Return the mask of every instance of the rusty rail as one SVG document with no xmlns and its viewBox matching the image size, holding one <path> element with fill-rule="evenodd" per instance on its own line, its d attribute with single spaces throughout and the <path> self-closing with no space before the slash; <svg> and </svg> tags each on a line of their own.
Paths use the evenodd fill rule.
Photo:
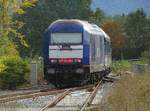
<svg viewBox="0 0 150 111">
<path fill-rule="evenodd" d="M 0 95 L 0 99 L 4 98 L 17 96 L 19 95 L 22 96 L 20 95 L 25 95 L 35 93 L 40 92 L 40 90 L 38 90 L 34 91 L 22 92 L 10 94 L 4 95 Z"/>
<path fill-rule="evenodd" d="M 44 111 L 46 109 L 54 106 L 59 102 L 66 96 L 71 93 L 71 89 L 69 89 L 67 90 L 57 98 L 55 100 L 51 102 L 51 101 L 44 107 L 39 111 Z"/>
<path fill-rule="evenodd" d="M 5 95 L 0 96 L 0 103 L 4 103 L 12 101 L 16 101 L 22 99 L 33 98 L 41 96 L 51 95 L 61 93 L 65 91 L 66 90 L 68 89 L 45 89 L 43 90 L 44 89 L 40 90 L 34 91 L 22 93 L 11 94 Z M 71 88 L 69 89 L 73 91 L 75 90 L 78 90 L 88 88 L 92 86 L 93 85 L 86 85 L 86 86 Z"/>
<path fill-rule="evenodd" d="M 44 111 L 49 108 L 52 108 L 57 105 L 57 103 L 64 99 L 65 97 L 73 91 L 83 89 L 85 89 L 93 87 L 93 91 L 91 93 L 87 99 L 86 100 L 83 106 L 80 107 L 82 108 L 78 110 L 83 111 L 84 111 L 86 107 L 90 105 L 92 102 L 100 86 L 102 82 L 102 80 L 95 86 L 94 84 L 94 88 L 93 85 L 85 86 L 81 87 L 71 88 L 66 90 L 58 97 L 53 101 L 51 101 L 45 106 L 41 109 L 40 110 L 40 111 Z"/>
<path fill-rule="evenodd" d="M 99 88 L 102 83 L 102 80 L 101 80 L 94 89 L 92 93 L 90 95 L 86 100 L 82 107 L 81 107 L 80 111 L 84 111 L 86 107 L 88 107 L 92 102 Z"/>
<path fill-rule="evenodd" d="M 59 102 L 69 94 L 73 91 L 77 90 L 86 89 L 93 87 L 93 85 L 85 85 L 87 86 L 78 87 L 67 89 L 57 98 L 53 101 L 52 102 L 50 101 L 47 105 L 43 107 L 40 111 L 43 111 L 49 108 L 51 108 L 57 105 L 58 101 Z"/>
<path fill-rule="evenodd" d="M 61 93 L 65 90 L 63 88 L 62 90 L 58 90 L 43 92 L 33 92 L 22 94 L 17 94 L 19 95 L 15 94 L 12 96 L 9 95 L 8 97 L 4 97 L 0 98 L 0 103 L 4 103 L 12 101 L 20 100 L 21 99 L 34 98 L 40 96 L 52 95 L 57 93 Z"/>
</svg>

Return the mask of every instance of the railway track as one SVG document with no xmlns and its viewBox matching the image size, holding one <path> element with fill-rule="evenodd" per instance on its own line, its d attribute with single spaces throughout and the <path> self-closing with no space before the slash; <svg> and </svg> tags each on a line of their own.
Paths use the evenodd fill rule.
<svg viewBox="0 0 150 111">
<path fill-rule="evenodd" d="M 33 98 L 37 97 L 42 96 L 50 95 L 63 92 L 63 88 L 62 90 L 58 90 L 54 89 L 52 90 L 48 89 L 50 90 L 47 89 L 47 91 L 37 90 L 39 91 L 32 91 L 24 93 L 18 93 L 14 94 L 4 95 L 0 96 L 0 103 L 4 103 L 8 102 L 15 101 L 22 99 Z"/>
<path fill-rule="evenodd" d="M 86 107 L 88 107 L 92 102 L 99 88 L 102 83 L 102 80 L 100 81 L 99 82 L 96 86 L 92 92 L 83 105 L 80 110 L 80 111 L 84 111 Z"/>
<path fill-rule="evenodd" d="M 89 106 L 90 106 L 94 98 L 102 83 L 102 80 L 98 82 L 98 84 L 92 86 L 90 90 L 91 90 L 89 95 L 84 102 L 80 107 L 79 109 L 79 105 L 76 110 L 83 111 Z M 75 91 L 71 89 L 68 89 L 66 90 L 54 100 L 53 101 L 49 101 L 47 105 L 45 105 L 42 109 L 41 107 L 40 111 L 44 111 L 48 109 L 50 109 L 47 111 L 51 110 L 49 111 L 53 110 L 49 108 L 51 108 L 58 107 L 56 105 L 64 99 L 65 99 L 65 97 L 69 95 L 70 93 L 71 95 L 71 92 Z M 66 106 L 61 107 L 63 108 Z"/>
<path fill-rule="evenodd" d="M 29 108 L 32 107 L 32 105 L 28 104 L 28 102 L 26 102 L 31 100 L 33 102 L 33 107 L 36 103 L 38 105 L 35 106 L 40 109 L 37 110 L 42 111 L 64 111 L 83 111 L 88 107 L 93 107 L 93 105 L 97 105 L 93 102 L 97 101 L 97 94 L 99 94 L 99 90 L 100 92 L 103 90 L 100 90 L 102 86 L 104 86 L 101 84 L 107 81 L 108 82 L 112 82 L 113 80 L 109 78 L 104 78 L 96 84 L 86 85 L 87 86 L 78 87 L 63 89 L 45 89 L 33 91 L 26 92 L 24 93 L 20 93 L 5 95 L 0 96 L 0 104 L 2 103 L 17 102 L 23 104 Z M 43 97 L 46 98 L 48 99 L 43 99 Z M 35 102 L 39 102 L 37 103 Z"/>
<path fill-rule="evenodd" d="M 54 95 L 60 93 L 62 93 L 66 90 L 68 89 L 52 89 L 48 88 L 49 89 L 44 89 L 40 90 L 32 91 L 20 93 L 11 94 L 5 95 L 1 95 L 0 98 L 0 103 L 4 103 L 8 102 L 15 101 L 23 99 L 34 98 L 41 96 Z M 71 88 L 68 90 L 72 90 L 73 91 L 82 89 L 87 88 L 93 86 L 91 85 L 88 85 L 80 87 Z"/>
</svg>

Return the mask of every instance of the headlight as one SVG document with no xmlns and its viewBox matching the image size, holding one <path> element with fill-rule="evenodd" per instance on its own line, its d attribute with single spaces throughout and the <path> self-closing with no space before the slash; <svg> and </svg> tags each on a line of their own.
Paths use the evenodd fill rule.
<svg viewBox="0 0 150 111">
<path fill-rule="evenodd" d="M 53 63 L 57 63 L 57 59 L 51 59 L 50 62 Z"/>
<path fill-rule="evenodd" d="M 73 62 L 81 63 L 83 61 L 79 58 L 77 58 L 73 60 L 75 61 Z"/>
</svg>

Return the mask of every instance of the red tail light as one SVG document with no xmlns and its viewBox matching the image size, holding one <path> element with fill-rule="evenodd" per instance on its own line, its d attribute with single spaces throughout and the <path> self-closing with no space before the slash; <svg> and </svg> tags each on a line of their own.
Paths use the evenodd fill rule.
<svg viewBox="0 0 150 111">
<path fill-rule="evenodd" d="M 73 59 L 71 58 L 61 58 L 63 59 L 59 59 L 59 63 L 63 64 L 66 63 L 66 64 L 73 63 Z"/>
<path fill-rule="evenodd" d="M 59 59 L 59 61 L 58 59 L 59 63 L 64 63 L 64 59 Z"/>
<path fill-rule="evenodd" d="M 73 61 L 73 59 L 66 59 L 67 64 L 68 63 L 72 63 Z"/>
</svg>

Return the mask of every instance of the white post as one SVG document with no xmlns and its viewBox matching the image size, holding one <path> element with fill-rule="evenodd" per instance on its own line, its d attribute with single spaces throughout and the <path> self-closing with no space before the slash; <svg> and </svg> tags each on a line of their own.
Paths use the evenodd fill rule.
<svg viewBox="0 0 150 111">
<path fill-rule="evenodd" d="M 32 62 L 31 65 L 31 78 L 30 76 L 31 81 L 30 79 L 31 85 L 36 86 L 37 84 L 37 78 L 38 66 L 37 62 Z"/>
</svg>

